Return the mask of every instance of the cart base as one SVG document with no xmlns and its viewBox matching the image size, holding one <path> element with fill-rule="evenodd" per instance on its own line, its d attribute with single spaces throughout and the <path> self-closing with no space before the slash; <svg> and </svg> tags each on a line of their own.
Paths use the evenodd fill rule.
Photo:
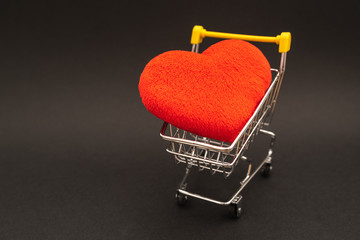
<svg viewBox="0 0 360 240">
<path fill-rule="evenodd" d="M 185 172 L 184 176 L 180 183 L 175 195 L 177 202 L 179 206 L 184 206 L 189 198 L 195 198 L 206 201 L 216 204 L 230 207 L 230 212 L 232 216 L 236 218 L 240 217 L 242 210 L 241 203 L 242 199 L 241 192 L 244 188 L 256 174 L 256 173 L 260 171 L 262 176 L 266 177 L 269 176 L 272 169 L 272 160 L 273 148 L 275 143 L 276 137 L 275 133 L 261 128 L 259 132 L 265 135 L 270 136 L 270 146 L 267 155 L 263 161 L 259 165 L 256 169 L 252 171 L 252 161 L 244 156 L 243 155 L 242 159 L 248 161 L 248 170 L 246 175 L 244 179 L 240 182 L 240 186 L 233 196 L 226 202 L 220 201 L 207 197 L 194 193 L 190 192 L 186 190 L 187 186 L 187 182 L 186 181 L 191 171 L 191 167 L 187 166 Z"/>
</svg>

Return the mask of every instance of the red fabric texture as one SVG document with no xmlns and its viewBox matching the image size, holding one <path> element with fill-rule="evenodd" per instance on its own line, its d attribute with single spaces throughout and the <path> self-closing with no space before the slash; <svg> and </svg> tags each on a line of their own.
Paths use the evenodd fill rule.
<svg viewBox="0 0 360 240">
<path fill-rule="evenodd" d="M 184 51 L 169 51 L 159 55 L 151 60 L 146 66 L 141 75 L 139 85 L 140 95 L 143 103 L 148 110 L 157 117 L 177 127 L 198 135 L 227 142 L 232 142 L 242 129 L 255 110 L 270 84 L 271 80 L 271 73 L 270 66 L 266 58 L 258 48 L 247 42 L 239 40 L 225 40 L 212 45 L 201 54 Z"/>
</svg>

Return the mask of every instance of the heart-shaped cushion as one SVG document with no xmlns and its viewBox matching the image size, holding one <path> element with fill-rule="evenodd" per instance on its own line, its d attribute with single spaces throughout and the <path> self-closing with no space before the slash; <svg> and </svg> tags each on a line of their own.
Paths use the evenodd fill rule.
<svg viewBox="0 0 360 240">
<path fill-rule="evenodd" d="M 250 43 L 239 40 L 224 40 L 211 46 L 201 54 L 184 51 L 171 51 L 161 54 L 154 58 L 147 64 L 140 77 L 139 90 L 144 105 L 150 112 L 159 118 L 177 127 L 198 135 L 227 142 L 232 142 L 242 129 L 255 110 L 258 104 L 264 95 L 271 81 L 271 72 L 269 63 L 260 50 Z"/>
</svg>

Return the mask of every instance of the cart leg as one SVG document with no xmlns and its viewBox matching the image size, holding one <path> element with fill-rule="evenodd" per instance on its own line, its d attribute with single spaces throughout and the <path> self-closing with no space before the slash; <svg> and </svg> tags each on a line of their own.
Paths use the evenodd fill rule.
<svg viewBox="0 0 360 240">
<path fill-rule="evenodd" d="M 190 168 L 186 168 L 185 171 L 185 173 L 182 180 L 179 185 L 179 189 L 185 190 L 187 185 L 186 181 L 191 169 Z"/>
<path fill-rule="evenodd" d="M 267 177 L 269 176 L 272 169 L 272 157 L 274 145 L 275 145 L 276 137 L 275 133 L 272 132 L 267 130 L 261 129 L 260 128 L 260 132 L 271 137 L 269 151 L 268 149 L 268 153 L 264 161 L 264 163 L 261 169 L 261 172 L 262 176 Z"/>
<path fill-rule="evenodd" d="M 182 180 L 179 185 L 179 187 L 176 192 L 175 197 L 178 205 L 181 206 L 185 205 L 187 201 L 188 197 L 185 195 L 179 192 L 179 189 L 184 190 L 186 190 L 187 185 L 186 181 L 191 169 L 187 167 L 185 171 L 185 173 Z"/>
</svg>

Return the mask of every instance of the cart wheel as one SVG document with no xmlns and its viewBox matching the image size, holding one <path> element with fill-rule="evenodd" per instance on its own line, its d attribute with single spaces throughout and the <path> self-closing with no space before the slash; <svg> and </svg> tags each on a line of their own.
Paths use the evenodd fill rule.
<svg viewBox="0 0 360 240">
<path fill-rule="evenodd" d="M 230 207 L 230 215 L 234 218 L 239 218 L 242 212 L 241 204 L 239 203 L 237 204 L 231 204 Z"/>
<path fill-rule="evenodd" d="M 242 210 L 242 209 L 239 203 L 237 204 L 231 204 L 230 207 L 230 215 L 234 218 L 239 218 L 241 214 Z"/>
<path fill-rule="evenodd" d="M 176 193 L 175 197 L 176 197 L 177 204 L 180 206 L 184 206 L 187 202 L 188 197 L 187 196 L 180 193 Z"/>
<path fill-rule="evenodd" d="M 270 176 L 270 173 L 272 169 L 272 164 L 270 163 L 266 163 L 262 166 L 261 170 L 261 174 L 263 177 L 267 177 Z"/>
</svg>

